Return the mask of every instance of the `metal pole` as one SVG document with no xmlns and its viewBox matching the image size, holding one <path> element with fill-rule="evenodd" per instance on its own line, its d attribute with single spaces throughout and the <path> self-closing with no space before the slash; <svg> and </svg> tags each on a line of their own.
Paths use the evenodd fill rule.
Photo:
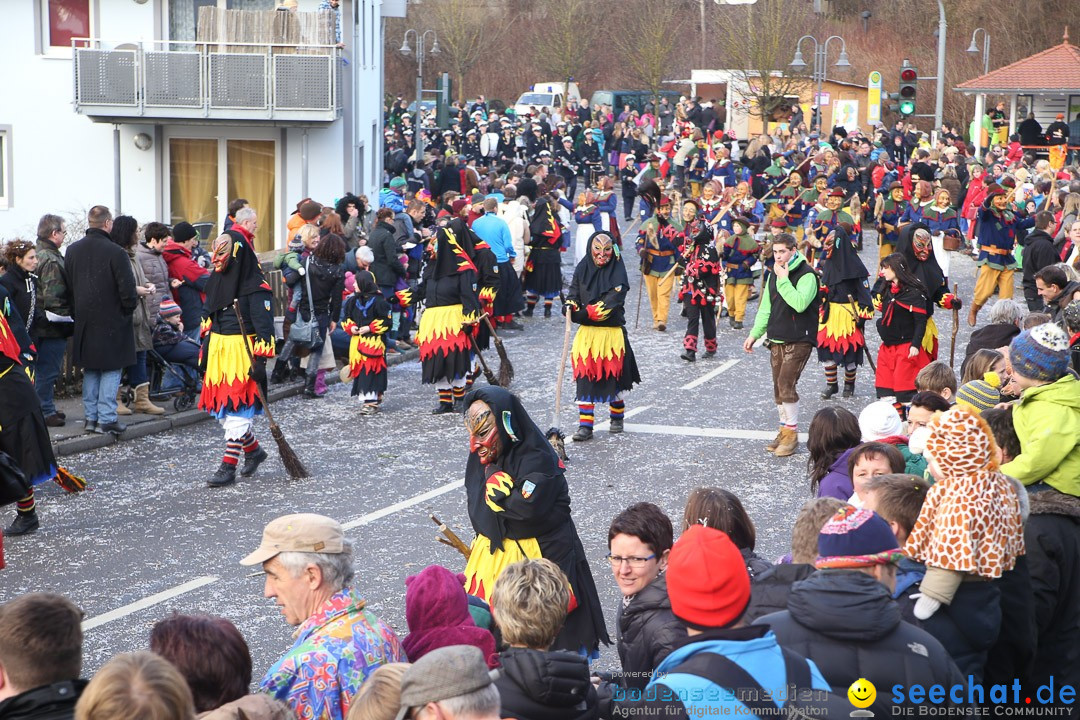
<svg viewBox="0 0 1080 720">
<path fill-rule="evenodd" d="M 935 130 L 939 130 L 943 122 L 943 110 L 945 83 L 945 61 L 947 24 L 943 0 L 938 0 L 939 12 L 938 41 L 937 70 L 937 82 L 935 106 Z"/>
<path fill-rule="evenodd" d="M 701 39 L 700 62 L 700 67 L 705 70 L 706 46 L 706 23 L 705 0 L 700 0 L 700 25 Z"/>
<path fill-rule="evenodd" d="M 120 129 L 119 124 L 114 124 L 113 133 L 114 181 L 114 216 L 122 215 L 121 202 L 121 162 Z"/>
<path fill-rule="evenodd" d="M 305 198 L 309 197 L 309 143 L 308 130 L 305 126 L 302 131 L 301 154 L 302 173 L 301 182 L 302 184 L 301 195 Z"/>
<path fill-rule="evenodd" d="M 818 117 L 817 130 L 820 138 L 822 131 L 822 126 L 824 119 L 824 109 L 822 103 L 822 97 L 823 83 L 825 79 L 826 69 L 826 50 L 825 46 L 819 46 L 815 37 L 815 64 L 817 67 L 817 93 L 816 102 L 818 109 Z"/>
<path fill-rule="evenodd" d="M 416 159 L 417 163 L 422 163 L 423 141 L 423 136 L 421 131 L 422 115 L 422 66 L 424 54 L 424 34 L 417 33 L 417 60 L 418 66 L 416 82 L 416 108 L 414 126 L 414 138 L 416 149 Z"/>
</svg>

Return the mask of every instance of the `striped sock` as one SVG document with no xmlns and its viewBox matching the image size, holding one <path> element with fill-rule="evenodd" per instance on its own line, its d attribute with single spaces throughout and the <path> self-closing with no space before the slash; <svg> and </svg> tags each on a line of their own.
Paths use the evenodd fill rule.
<svg viewBox="0 0 1080 720">
<path fill-rule="evenodd" d="M 545 311 L 546 311 L 550 310 L 553 306 L 553 299 L 551 298 L 545 298 L 544 305 Z"/>
<path fill-rule="evenodd" d="M 452 387 L 452 397 L 454 401 L 463 400 L 465 395 L 465 387 Z"/>
<path fill-rule="evenodd" d="M 844 378 L 845 384 L 854 384 L 856 379 L 856 374 L 857 372 L 855 368 L 850 368 L 852 369 L 845 368 L 845 374 Z"/>
<path fill-rule="evenodd" d="M 249 430 L 240 440 L 244 454 L 251 454 L 257 451 L 260 447 L 259 443 L 252 433 Z"/>
<path fill-rule="evenodd" d="M 448 388 L 444 389 L 439 388 L 437 392 L 438 392 L 438 397 L 440 404 L 451 404 L 453 399 L 452 389 Z"/>
<path fill-rule="evenodd" d="M 592 403 L 582 403 L 578 402 L 579 414 L 579 426 L 584 427 L 592 428 L 594 425 L 595 405 Z"/>
<path fill-rule="evenodd" d="M 16 506 L 17 512 L 20 514 L 27 515 L 35 512 L 36 505 L 34 493 L 33 489 L 31 489 L 28 495 L 24 498 L 17 501 Z"/>
<path fill-rule="evenodd" d="M 223 458 L 223 462 L 228 465 L 237 466 L 242 450 L 242 444 L 241 440 L 228 439 L 226 449 Z"/>
<path fill-rule="evenodd" d="M 623 417 L 625 410 L 625 401 L 621 400 L 615 400 L 610 403 L 610 415 L 611 419 L 620 419 Z"/>
<path fill-rule="evenodd" d="M 904 402 L 898 401 L 894 401 L 893 406 L 896 410 L 902 421 L 906 419 L 906 406 Z"/>
<path fill-rule="evenodd" d="M 825 378 L 828 385 L 836 385 L 838 378 L 838 365 L 825 365 L 824 368 Z"/>
</svg>

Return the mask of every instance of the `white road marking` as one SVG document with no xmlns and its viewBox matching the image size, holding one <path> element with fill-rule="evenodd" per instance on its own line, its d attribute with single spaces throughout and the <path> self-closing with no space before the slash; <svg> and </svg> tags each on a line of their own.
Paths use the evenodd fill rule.
<svg viewBox="0 0 1080 720">
<path fill-rule="evenodd" d="M 384 508 L 365 515 L 342 524 L 343 530 L 349 530 L 370 523 L 399 511 L 422 503 L 463 486 L 463 480 L 458 480 L 447 484 Z"/>
<path fill-rule="evenodd" d="M 775 436 L 775 431 L 711 428 L 701 428 L 688 426 L 625 424 L 624 428 L 625 432 L 630 433 L 705 437 L 729 439 L 764 440 L 772 440 Z M 807 433 L 799 433 L 798 437 L 801 442 L 806 442 L 808 438 Z"/>
<path fill-rule="evenodd" d="M 729 359 L 713 370 L 693 381 L 682 386 L 679 390 L 691 390 L 707 382 L 739 363 L 740 359 Z"/>
<path fill-rule="evenodd" d="M 210 576 L 203 576 L 121 607 L 114 610 L 84 621 L 81 626 L 84 632 L 122 618 L 218 581 L 218 577 Z"/>
<path fill-rule="evenodd" d="M 640 406 L 630 409 L 624 413 L 624 420 L 648 410 L 652 406 Z M 594 425 L 594 431 L 599 431 L 608 429 L 610 425 L 610 420 L 604 421 Z"/>
</svg>

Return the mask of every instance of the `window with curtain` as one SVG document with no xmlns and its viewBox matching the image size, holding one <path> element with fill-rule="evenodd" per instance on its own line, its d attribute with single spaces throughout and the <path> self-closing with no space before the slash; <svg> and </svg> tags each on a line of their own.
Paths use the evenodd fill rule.
<svg viewBox="0 0 1080 720">
<path fill-rule="evenodd" d="M 209 223 L 214 226 L 206 236 L 215 237 L 218 231 L 218 139 L 198 139 L 172 138 L 169 142 L 171 224 L 186 220 L 192 224 Z"/>
<path fill-rule="evenodd" d="M 91 0 L 42 0 L 42 23 L 44 47 L 46 51 L 51 48 L 63 48 L 70 49 L 72 38 L 91 36 Z"/>
<path fill-rule="evenodd" d="M 273 250 L 278 244 L 275 238 L 275 187 L 276 143 L 271 140 L 227 140 L 226 154 L 227 160 L 227 195 L 229 199 L 245 197 L 258 214 L 258 229 L 255 239 L 255 249 L 260 252 Z"/>
</svg>

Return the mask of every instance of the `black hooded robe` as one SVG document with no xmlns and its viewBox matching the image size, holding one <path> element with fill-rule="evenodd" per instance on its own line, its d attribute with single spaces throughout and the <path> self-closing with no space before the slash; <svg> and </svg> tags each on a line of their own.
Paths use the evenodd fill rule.
<svg viewBox="0 0 1080 720">
<path fill-rule="evenodd" d="M 947 281 L 935 256 L 932 243 L 927 260 L 919 260 L 914 251 L 913 238 L 916 230 L 923 229 L 930 233 L 929 225 L 921 221 L 905 225 L 899 230 L 898 237 L 894 252 L 902 254 L 908 267 L 921 282 L 926 290 L 928 305 L 928 317 L 922 344 L 922 348 L 929 362 L 937 359 L 939 348 L 939 332 L 933 317 L 934 306 L 950 307 L 954 299 L 948 288 Z M 875 295 L 879 294 L 875 284 Z"/>
<path fill-rule="evenodd" d="M 465 398 L 466 410 L 474 402 L 482 400 L 490 406 L 495 416 L 502 452 L 493 467 L 483 466 L 474 452 L 469 455 L 465 475 L 465 483 L 470 521 L 476 534 L 466 572 L 465 591 L 489 601 L 494 581 L 506 566 L 522 559 L 544 557 L 557 564 L 567 576 L 571 587 L 571 609 L 562 628 L 551 649 L 583 652 L 595 657 L 600 642 L 611 643 L 604 624 L 602 608 L 586 555 L 571 515 L 570 498 L 563 465 L 542 432 L 528 414 L 517 397 L 503 388 L 483 386 L 474 388 Z M 509 494 L 488 498 L 489 483 L 511 483 Z"/>
<path fill-rule="evenodd" d="M 868 283 L 868 272 L 861 260 L 847 230 L 839 225 L 835 230 L 834 246 L 831 256 L 826 257 L 823 247 L 819 256 L 822 268 L 820 284 L 826 293 L 826 301 L 823 305 L 818 327 L 818 360 L 824 363 L 847 366 L 862 364 L 866 343 L 862 322 L 873 317 L 873 308 Z"/>
<path fill-rule="evenodd" d="M 370 272 L 362 271 L 356 275 L 357 291 L 345 301 L 343 329 L 350 334 L 348 360 L 352 381 L 351 396 L 360 396 L 385 393 L 387 386 L 387 369 L 383 336 L 391 328 L 391 307 L 383 297 Z M 351 335 L 351 328 L 369 326 L 370 331 L 362 335 Z"/>
<path fill-rule="evenodd" d="M 533 295 L 547 297 L 555 297 L 562 289 L 561 262 L 562 230 L 550 200 L 545 199 L 537 203 L 530 227 L 530 252 L 527 259 L 524 283 L 525 290 Z"/>
</svg>

